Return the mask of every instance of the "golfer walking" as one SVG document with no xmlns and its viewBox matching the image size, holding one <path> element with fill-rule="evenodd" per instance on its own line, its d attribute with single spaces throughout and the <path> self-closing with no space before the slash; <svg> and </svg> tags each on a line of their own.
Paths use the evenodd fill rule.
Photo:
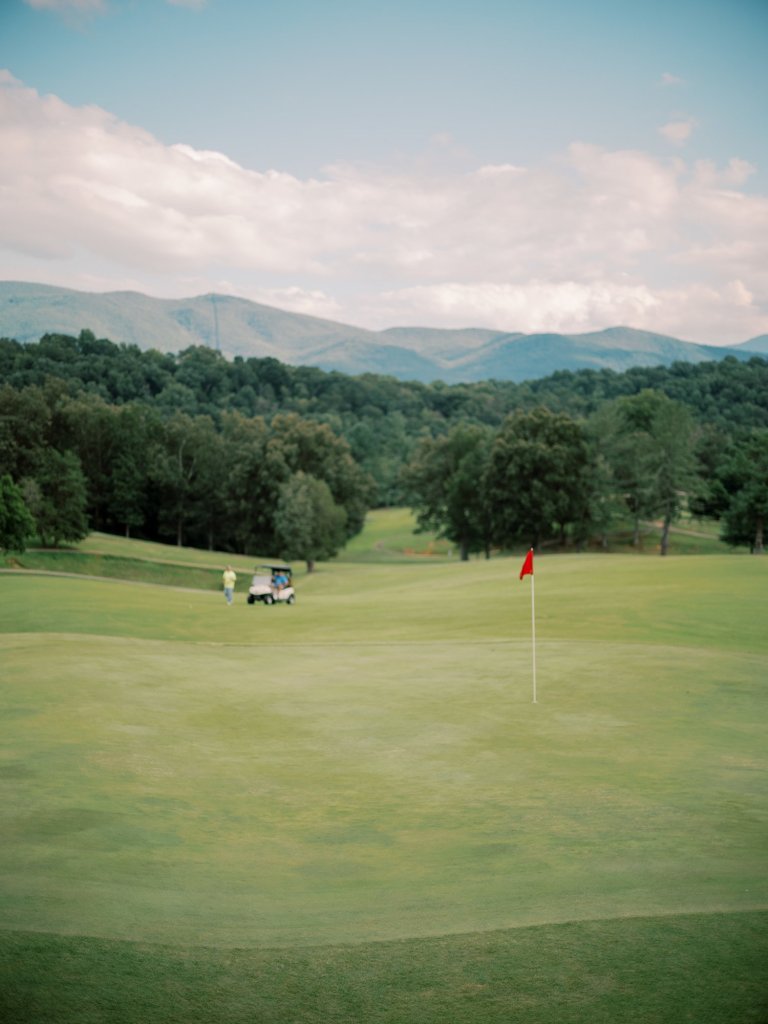
<svg viewBox="0 0 768 1024">
<path fill-rule="evenodd" d="M 232 567 L 228 565 L 223 574 L 223 586 L 225 599 L 228 605 L 232 605 L 234 590 L 236 582 L 236 574 Z"/>
</svg>

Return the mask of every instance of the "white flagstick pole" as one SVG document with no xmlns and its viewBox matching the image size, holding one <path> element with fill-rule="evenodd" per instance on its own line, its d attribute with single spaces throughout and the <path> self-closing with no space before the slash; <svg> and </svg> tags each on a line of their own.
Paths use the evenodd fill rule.
<svg viewBox="0 0 768 1024">
<path fill-rule="evenodd" d="M 536 667 L 536 647 L 535 624 L 535 593 L 534 582 L 535 578 L 534 573 L 531 573 L 531 598 L 532 620 L 532 662 L 533 684 L 533 696 L 532 703 L 537 704 Z"/>
</svg>

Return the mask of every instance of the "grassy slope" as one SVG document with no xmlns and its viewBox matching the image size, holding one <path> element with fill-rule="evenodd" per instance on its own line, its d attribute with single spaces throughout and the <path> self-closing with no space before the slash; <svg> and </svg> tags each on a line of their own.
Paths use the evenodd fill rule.
<svg viewBox="0 0 768 1024">
<path fill-rule="evenodd" d="M 768 644 L 755 613 L 766 592 L 766 570 L 761 559 L 645 559 L 584 555 L 537 560 L 540 704 L 530 705 L 529 583 L 516 580 L 517 561 L 326 566 L 299 581 L 299 603 L 293 608 L 232 607 L 210 593 L 78 579 L 0 576 L 4 708 L 16 727 L 0 770 L 4 790 L 2 870 L 6 947 L 17 979 L 5 998 L 15 1020 L 110 1020 L 109 1001 L 135 993 L 124 1020 L 185 1020 L 195 1016 L 190 1000 L 213 1001 L 197 1020 L 585 1020 L 759 1020 L 760 964 L 766 962 L 766 908 L 763 695 Z M 201 554 L 187 560 L 218 566 L 221 556 Z"/>
<path fill-rule="evenodd" d="M 270 556 L 242 556 L 140 541 L 95 532 L 76 547 L 59 550 L 31 549 L 22 554 L 0 555 L 0 566 L 40 571 L 71 573 L 207 589 L 220 589 L 222 567 L 230 561 L 240 576 L 239 587 L 243 591 L 255 564 L 270 561 Z M 431 532 L 415 533 L 414 517 L 409 509 L 376 509 L 368 514 L 364 531 L 352 539 L 340 554 L 335 564 L 408 564 L 456 560 L 453 545 Z M 734 551 L 718 539 L 719 526 L 716 522 L 684 519 L 671 531 L 670 554 L 730 554 Z M 632 531 L 629 526 L 618 530 L 611 538 L 610 549 L 612 553 L 651 555 L 659 552 L 660 524 L 645 524 L 641 531 L 641 547 L 636 551 L 631 544 Z"/>
<path fill-rule="evenodd" d="M 768 1020 L 766 914 L 752 913 L 589 922 L 451 936 L 430 940 L 274 950 L 219 950 L 200 947 L 154 946 L 88 938 L 9 933 L 2 935 L 2 1005 L 13 1024 L 124 1024 L 186 1024 L 196 1021 L 242 1024 L 592 1024 L 764 1024 Z"/>
</svg>

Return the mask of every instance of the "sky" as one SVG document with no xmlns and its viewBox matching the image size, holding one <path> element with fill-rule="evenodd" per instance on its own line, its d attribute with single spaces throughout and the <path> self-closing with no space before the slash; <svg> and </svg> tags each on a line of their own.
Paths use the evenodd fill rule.
<svg viewBox="0 0 768 1024">
<path fill-rule="evenodd" d="M 133 289 L 160 298 L 182 298 L 215 292 L 376 330 L 394 326 L 483 327 L 504 331 L 577 333 L 624 325 L 709 344 L 735 344 L 768 331 L 768 0 L 271 0 L 0 0 L 0 280 L 27 281 L 98 292 Z"/>
</svg>

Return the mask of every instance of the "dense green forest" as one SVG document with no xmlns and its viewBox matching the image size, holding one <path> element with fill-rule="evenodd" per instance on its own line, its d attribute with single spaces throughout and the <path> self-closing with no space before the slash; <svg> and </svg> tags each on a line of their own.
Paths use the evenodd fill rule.
<svg viewBox="0 0 768 1024">
<path fill-rule="evenodd" d="M 8 549 L 34 532 L 47 545 L 78 538 L 89 528 L 221 549 L 313 559 L 331 557 L 362 525 L 367 507 L 410 503 L 422 524 L 452 539 L 464 554 L 547 540 L 565 546 L 607 536 L 616 519 L 660 518 L 668 529 L 685 504 L 697 514 L 720 518 L 725 539 L 761 550 L 768 483 L 768 361 L 757 357 L 628 370 L 562 372 L 523 384 L 495 381 L 457 385 L 408 383 L 370 373 L 356 377 L 257 358 L 227 360 L 214 350 L 195 346 L 174 356 L 113 343 L 84 329 L 77 338 L 49 333 L 34 345 L 0 338 L 0 543 Z"/>
</svg>

